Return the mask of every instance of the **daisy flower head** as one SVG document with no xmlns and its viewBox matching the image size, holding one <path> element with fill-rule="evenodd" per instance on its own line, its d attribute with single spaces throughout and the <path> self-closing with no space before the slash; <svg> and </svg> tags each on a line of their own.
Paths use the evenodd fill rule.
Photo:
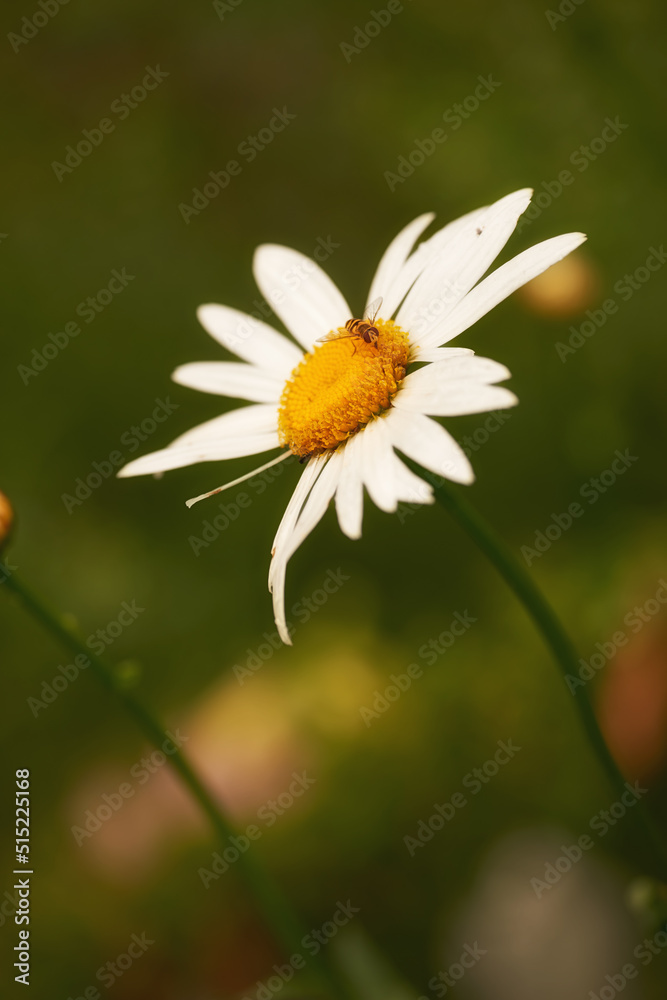
<svg viewBox="0 0 667 1000">
<path fill-rule="evenodd" d="M 579 233 L 565 234 L 535 245 L 483 277 L 508 240 L 533 193 L 526 188 L 452 222 L 414 247 L 435 216 L 429 213 L 416 218 L 393 239 L 383 255 L 370 286 L 364 318 L 357 318 L 334 283 L 318 265 L 295 250 L 276 245 L 261 245 L 254 254 L 254 275 L 260 290 L 293 339 L 257 319 L 223 305 L 202 305 L 197 314 L 203 326 L 220 344 L 243 361 L 196 362 L 178 367 L 172 376 L 177 383 L 202 391 L 251 402 L 189 430 L 163 449 L 130 462 L 118 474 L 123 477 L 162 472 L 198 463 L 280 451 L 280 455 L 242 478 L 192 500 L 188 505 L 236 484 L 293 454 L 305 465 L 276 533 L 269 576 L 276 624 L 283 642 L 292 644 L 284 610 L 285 575 L 289 559 L 321 519 L 333 498 L 341 531 L 354 540 L 361 536 L 364 488 L 381 511 L 394 512 L 399 502 L 432 503 L 432 487 L 408 468 L 397 451 L 438 476 L 467 485 L 475 478 L 467 457 L 452 435 L 434 418 L 479 413 L 516 405 L 516 396 L 498 383 L 511 376 L 504 366 L 464 348 L 445 346 L 509 295 L 581 244 L 586 237 Z"/>
</svg>

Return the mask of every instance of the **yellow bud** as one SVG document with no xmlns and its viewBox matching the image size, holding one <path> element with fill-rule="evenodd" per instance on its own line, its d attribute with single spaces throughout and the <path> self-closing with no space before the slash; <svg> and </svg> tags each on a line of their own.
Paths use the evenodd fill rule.
<svg viewBox="0 0 667 1000">
<path fill-rule="evenodd" d="M 13 509 L 8 499 L 4 493 L 0 492 L 0 546 L 2 546 L 8 538 L 12 528 L 14 517 Z"/>
<path fill-rule="evenodd" d="M 599 273 L 595 265 L 582 254 L 578 254 L 562 259 L 518 290 L 518 298 L 531 311 L 539 315 L 557 318 L 569 318 L 579 314 L 600 300 L 601 282 Z"/>
</svg>

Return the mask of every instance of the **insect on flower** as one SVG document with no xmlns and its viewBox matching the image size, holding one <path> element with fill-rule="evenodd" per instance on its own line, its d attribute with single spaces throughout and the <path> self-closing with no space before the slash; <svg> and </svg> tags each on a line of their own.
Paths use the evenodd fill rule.
<svg viewBox="0 0 667 1000">
<path fill-rule="evenodd" d="M 319 338 L 316 342 L 320 343 L 348 338 L 357 338 L 367 344 L 377 346 L 377 342 L 380 332 L 374 324 L 382 305 L 383 297 L 378 297 L 371 302 L 365 310 L 363 319 L 353 318 L 347 320 L 344 327 L 331 331 L 323 337 Z M 352 352 L 356 354 L 356 343 Z"/>
<path fill-rule="evenodd" d="M 450 343 L 515 291 L 579 246 L 586 237 L 579 232 L 557 236 L 527 249 L 489 272 L 530 202 L 532 191 L 524 188 L 453 221 L 417 243 L 435 216 L 428 212 L 411 221 L 390 243 L 377 266 L 367 297 L 368 306 L 362 319 L 354 318 L 345 298 L 319 266 L 287 246 L 261 245 L 254 254 L 254 273 L 260 290 L 290 333 L 285 336 L 262 321 L 224 305 L 206 304 L 197 311 L 204 328 L 240 361 L 216 360 L 181 364 L 172 375 L 178 384 L 244 402 L 181 434 L 168 446 L 130 462 L 118 474 L 123 477 L 158 473 L 202 462 L 213 462 L 279 451 L 277 455 L 246 474 L 187 501 L 189 506 L 241 483 L 294 455 L 304 467 L 274 538 L 269 582 L 277 627 L 284 643 L 292 643 L 284 607 L 287 563 L 323 517 L 333 499 L 342 533 L 353 540 L 361 537 L 365 493 L 383 512 L 395 512 L 401 502 L 433 504 L 432 485 L 405 465 L 403 455 L 431 473 L 457 483 L 471 484 L 475 476 L 466 452 L 441 420 L 515 406 L 518 397 L 500 384 L 511 376 L 502 364 Z M 297 267 L 307 276 L 295 286 L 292 277 Z"/>
</svg>

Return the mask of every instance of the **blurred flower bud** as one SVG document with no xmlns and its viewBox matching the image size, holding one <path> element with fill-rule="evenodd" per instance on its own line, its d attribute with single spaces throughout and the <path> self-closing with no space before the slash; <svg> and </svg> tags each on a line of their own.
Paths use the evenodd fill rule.
<svg viewBox="0 0 667 1000">
<path fill-rule="evenodd" d="M 14 514 L 13 509 L 8 499 L 4 493 L 0 492 L 0 550 L 8 539 L 11 532 L 14 518 Z"/>
<path fill-rule="evenodd" d="M 517 296 L 526 308 L 539 315 L 557 318 L 567 318 L 576 316 L 599 301 L 601 283 L 597 269 L 584 255 L 578 254 L 566 257 L 526 284 L 517 292 Z"/>
</svg>

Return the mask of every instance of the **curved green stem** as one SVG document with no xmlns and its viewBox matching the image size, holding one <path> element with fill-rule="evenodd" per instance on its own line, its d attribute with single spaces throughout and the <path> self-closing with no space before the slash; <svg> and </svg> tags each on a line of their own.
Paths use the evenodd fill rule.
<svg viewBox="0 0 667 1000">
<path fill-rule="evenodd" d="M 461 493 L 415 464 L 410 462 L 422 477 L 432 483 L 437 501 L 451 513 L 490 560 L 522 603 L 551 651 L 565 679 L 578 676 L 579 662 L 573 645 L 555 613 L 530 576 L 506 544 Z M 626 790 L 626 782 L 611 753 L 600 730 L 587 689 L 582 684 L 574 694 L 574 700 L 587 736 L 612 786 L 620 798 Z M 661 835 L 640 799 L 631 813 L 653 855 L 657 876 L 667 882 L 667 848 Z"/>
<path fill-rule="evenodd" d="M 28 612 L 48 631 L 73 652 L 83 654 L 101 681 L 120 701 L 150 742 L 159 749 L 167 738 L 167 734 L 142 703 L 123 687 L 112 670 L 82 642 L 80 638 L 28 588 L 13 573 L 4 580 L 4 585 L 19 598 Z M 254 859 L 251 851 L 239 854 L 236 867 L 267 923 L 290 954 L 302 953 L 304 937 L 308 932 L 279 887 Z M 177 749 L 169 755 L 169 761 L 200 806 L 223 843 L 234 834 L 234 829 L 208 791 L 183 753 Z M 327 993 L 342 1000 L 346 1000 L 348 993 L 337 972 L 322 956 L 318 955 L 312 958 L 313 966 Z"/>
</svg>

